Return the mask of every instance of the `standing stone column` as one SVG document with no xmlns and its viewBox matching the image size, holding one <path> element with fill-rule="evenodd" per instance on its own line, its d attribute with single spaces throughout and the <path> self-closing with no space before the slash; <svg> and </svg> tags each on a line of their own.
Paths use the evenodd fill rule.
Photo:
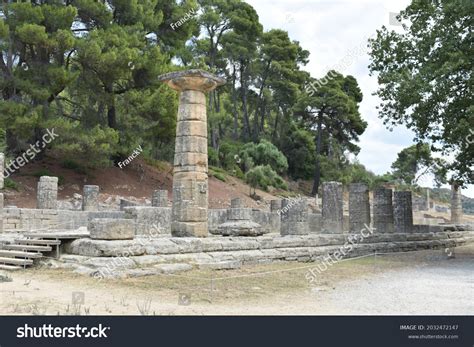
<svg viewBox="0 0 474 347">
<path fill-rule="evenodd" d="M 413 231 L 413 222 L 412 199 L 412 195 L 411 191 L 394 191 L 394 199 L 393 203 L 394 207 L 394 228 L 395 232 L 400 233 L 409 233 Z"/>
<path fill-rule="evenodd" d="M 461 224 L 462 222 L 463 217 L 462 200 L 462 195 L 460 186 L 455 183 L 451 185 L 451 223 L 456 224 Z"/>
<path fill-rule="evenodd" d="M 57 209 L 58 184 L 58 177 L 41 176 L 38 183 L 37 190 L 37 209 Z"/>
<path fill-rule="evenodd" d="M 166 190 L 156 190 L 153 192 L 152 199 L 152 206 L 155 207 L 168 207 L 168 191 Z"/>
<path fill-rule="evenodd" d="M 234 208 L 232 209 L 238 208 L 242 208 L 243 206 L 243 204 L 241 198 L 235 198 L 231 199 L 231 209 Z"/>
<path fill-rule="evenodd" d="M 95 185 L 85 185 L 83 188 L 82 211 L 98 211 L 99 209 L 99 193 L 100 189 L 99 186 Z"/>
<path fill-rule="evenodd" d="M 322 185 L 322 232 L 331 233 L 343 233 L 343 187 L 341 183 L 337 182 L 324 182 Z"/>
<path fill-rule="evenodd" d="M 271 200 L 270 203 L 270 211 L 274 213 L 280 211 L 281 209 L 282 201 L 280 200 Z"/>
<path fill-rule="evenodd" d="M 430 211 L 431 207 L 430 198 L 430 188 L 426 188 L 426 210 L 429 211 Z"/>
<path fill-rule="evenodd" d="M 308 206 L 306 198 L 298 198 L 294 199 L 282 199 L 281 218 L 281 236 L 290 235 L 305 235 L 309 233 L 308 220 Z"/>
<path fill-rule="evenodd" d="M 172 88 L 180 92 L 176 136 L 174 163 L 172 216 L 171 230 L 173 236 L 182 237 L 206 237 L 208 233 L 207 211 L 208 207 L 208 171 L 206 98 L 204 93 L 208 92 L 225 83 L 224 80 L 202 70 L 189 70 L 170 73 L 160 76 L 160 80 L 166 83 Z"/>
<path fill-rule="evenodd" d="M 393 205 L 392 200 L 393 198 L 392 189 L 383 188 L 379 188 L 374 191 L 373 214 L 373 225 L 375 229 L 375 232 L 386 233 L 390 233 L 394 231 L 394 224 Z"/>
<path fill-rule="evenodd" d="M 354 183 L 349 186 L 349 232 L 359 233 L 363 229 L 367 229 L 366 226 L 370 227 L 370 209 L 369 190 L 366 184 L 360 183 Z"/>
</svg>

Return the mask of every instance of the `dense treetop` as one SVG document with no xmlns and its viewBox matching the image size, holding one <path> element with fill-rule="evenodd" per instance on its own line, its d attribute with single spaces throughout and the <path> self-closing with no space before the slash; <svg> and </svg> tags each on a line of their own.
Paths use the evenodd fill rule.
<svg viewBox="0 0 474 347">
<path fill-rule="evenodd" d="M 177 94 L 157 80 L 159 74 L 187 68 L 204 68 L 227 79 L 227 84 L 208 95 L 210 164 L 249 181 L 252 186 L 286 188 L 282 177 L 313 180 L 313 194 L 318 191 L 321 180 L 362 181 L 373 184 L 400 178 L 393 176 L 376 177 L 350 156 L 359 152 L 357 143 L 367 126 L 358 108 L 363 96 L 355 78 L 331 70 L 315 91 L 308 93 L 307 85 L 318 81 L 303 70 L 309 59 L 309 53 L 285 31 L 278 29 L 264 30 L 253 7 L 241 0 L 101 0 L 39 0 L 26 2 L 1 3 L 0 15 L 0 142 L 9 159 L 17 156 L 41 139 L 47 129 L 54 128 L 59 137 L 39 154 L 74 162 L 86 168 L 113 165 L 127 156 L 140 144 L 147 159 L 170 160 L 173 152 L 176 118 Z M 472 56 L 472 38 L 464 30 L 471 20 L 460 6 L 426 7 L 415 1 L 402 15 L 413 23 L 407 34 L 399 36 L 382 29 L 372 44 L 373 62 L 370 69 L 379 74 L 382 117 L 389 123 L 405 123 L 415 130 L 420 139 L 426 138 L 432 146 L 444 151 L 455 150 L 459 164 L 445 164 L 445 172 L 454 172 L 457 179 L 468 181 L 473 149 L 460 140 L 472 124 L 472 63 L 467 57 Z"/>
</svg>

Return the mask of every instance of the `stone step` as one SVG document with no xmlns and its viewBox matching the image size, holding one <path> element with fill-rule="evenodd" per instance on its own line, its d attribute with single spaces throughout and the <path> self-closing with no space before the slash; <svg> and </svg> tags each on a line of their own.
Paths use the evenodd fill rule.
<svg viewBox="0 0 474 347">
<path fill-rule="evenodd" d="M 60 245 L 61 243 L 61 241 L 57 240 L 51 240 L 33 239 L 19 239 L 14 241 L 17 244 L 22 244 L 41 245 L 48 245 L 46 246 L 53 245 Z"/>
<path fill-rule="evenodd" d="M 21 265 L 31 265 L 33 264 L 33 260 L 27 259 L 12 258 L 4 257 L 0 257 L 0 264 L 4 264 Z"/>
<path fill-rule="evenodd" d="M 13 265 L 8 265 L 0 264 L 0 270 L 7 270 L 14 271 L 23 269 L 22 267 Z"/>
<path fill-rule="evenodd" d="M 43 232 L 26 232 L 22 234 L 26 237 L 34 238 L 53 239 L 69 239 L 88 238 L 90 234 L 88 231 L 70 230 L 63 230 L 65 231 Z"/>
<path fill-rule="evenodd" d="M 35 253 L 18 251 L 10 250 L 4 250 L 0 249 L 0 256 L 13 257 L 27 258 L 31 259 L 35 259 L 43 257 L 44 256 L 40 253 Z"/>
<path fill-rule="evenodd" d="M 48 246 L 27 245 L 26 245 L 13 244 L 9 245 L 5 245 L 4 244 L 3 249 L 10 250 L 31 251 L 48 252 L 52 252 L 52 247 Z"/>
</svg>

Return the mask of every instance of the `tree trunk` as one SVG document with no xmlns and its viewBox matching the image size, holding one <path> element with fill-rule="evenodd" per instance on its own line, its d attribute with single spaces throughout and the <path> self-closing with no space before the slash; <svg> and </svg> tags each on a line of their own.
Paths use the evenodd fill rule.
<svg viewBox="0 0 474 347">
<path fill-rule="evenodd" d="M 238 139 L 238 121 L 237 102 L 237 98 L 235 85 L 236 83 L 236 73 L 235 64 L 233 67 L 232 84 L 232 108 L 234 120 L 233 131 L 233 139 L 236 140 Z"/>
<path fill-rule="evenodd" d="M 272 135 L 273 141 L 276 141 L 277 134 L 277 130 L 279 125 L 280 111 L 280 104 L 279 102 L 276 112 L 274 127 L 273 133 Z"/>
<path fill-rule="evenodd" d="M 107 116 L 108 122 L 108 126 L 113 129 L 117 129 L 116 114 L 115 102 L 115 98 L 116 97 L 112 96 L 112 102 L 109 106 L 108 104 Z"/>
<path fill-rule="evenodd" d="M 316 144 L 316 157 L 315 166 L 314 181 L 311 195 L 315 196 L 319 193 L 318 192 L 320 184 L 321 173 L 320 160 L 321 151 L 322 137 L 322 116 L 321 113 L 318 117 L 317 132 L 315 140 Z"/>
<path fill-rule="evenodd" d="M 249 139 L 247 138 L 251 138 L 250 123 L 248 114 L 247 95 L 247 89 L 245 79 L 245 69 L 243 61 L 242 63 L 241 61 L 240 66 L 241 94 L 242 102 L 242 106 L 244 118 L 244 138 Z"/>
</svg>

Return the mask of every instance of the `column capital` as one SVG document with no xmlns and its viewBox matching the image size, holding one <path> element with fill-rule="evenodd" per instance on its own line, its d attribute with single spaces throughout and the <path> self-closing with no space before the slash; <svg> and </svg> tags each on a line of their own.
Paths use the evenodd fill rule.
<svg viewBox="0 0 474 347">
<path fill-rule="evenodd" d="M 219 86 L 223 85 L 226 81 L 223 79 L 203 70 L 195 69 L 191 69 L 193 70 L 188 70 L 172 72 L 159 76 L 159 80 L 167 84 L 171 88 L 179 91 L 192 90 L 206 92 L 212 91 Z"/>
</svg>

